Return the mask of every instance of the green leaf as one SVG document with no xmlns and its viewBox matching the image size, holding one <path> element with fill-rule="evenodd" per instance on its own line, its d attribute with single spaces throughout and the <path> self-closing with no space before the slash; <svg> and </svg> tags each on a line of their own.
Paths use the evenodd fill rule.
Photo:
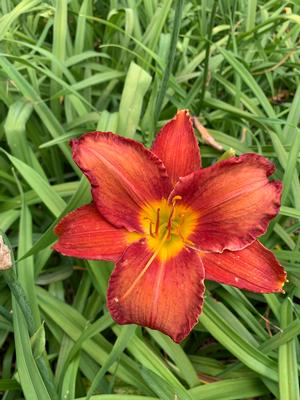
<svg viewBox="0 0 300 400">
<path fill-rule="evenodd" d="M 58 216 L 62 211 L 65 208 L 66 204 L 58 194 L 54 191 L 46 180 L 42 177 L 34 170 L 23 162 L 2 150 L 7 156 L 18 171 L 23 177 L 39 197 L 46 206 L 54 215 L 54 216 Z"/>
<path fill-rule="evenodd" d="M 187 382 L 190 387 L 197 385 L 199 383 L 199 379 L 195 370 L 192 364 L 189 359 L 180 345 L 176 344 L 167 336 L 158 331 L 148 329 L 149 333 L 159 345 L 169 356 L 175 363 L 180 372 L 180 374 L 185 381 Z"/>
<path fill-rule="evenodd" d="M 136 131 L 141 114 L 144 96 L 150 85 L 152 78 L 145 70 L 133 62 L 130 65 L 125 81 L 119 109 L 119 119 L 117 131 L 118 133 L 131 138 L 133 137 Z"/>
<path fill-rule="evenodd" d="M 242 378 L 228 379 L 221 381 L 199 386 L 190 390 L 190 393 L 195 400 L 202 398 L 206 400 L 239 400 L 253 398 L 262 396 L 268 393 L 267 388 L 256 378 L 251 377 L 247 378 Z"/>
<path fill-rule="evenodd" d="M 36 359 L 42 356 L 42 355 L 45 350 L 46 339 L 45 335 L 44 324 L 43 322 L 34 334 L 30 339 L 34 357 Z"/>
<path fill-rule="evenodd" d="M 200 317 L 200 321 L 209 332 L 226 348 L 236 357 L 251 369 L 260 374 L 275 381 L 278 381 L 278 377 L 276 365 L 273 361 L 243 338 L 221 315 L 219 315 L 215 309 L 214 300 L 207 298 L 206 301 L 204 311 Z"/>
<path fill-rule="evenodd" d="M 109 355 L 99 371 L 96 375 L 90 387 L 85 400 L 89 400 L 106 373 L 121 356 L 131 339 L 134 334 L 136 329 L 136 325 L 129 325 L 121 328 L 121 331 Z"/>
<path fill-rule="evenodd" d="M 278 360 L 279 376 L 279 380 L 280 398 L 288 400 L 300 400 L 300 395 L 298 374 L 297 357 L 297 352 L 296 347 L 298 342 L 296 336 L 295 337 L 279 347 L 279 356 Z M 281 326 L 284 330 L 293 320 L 293 312 L 291 300 L 286 298 L 281 307 Z M 299 324 L 299 318 L 298 321 Z"/>
</svg>

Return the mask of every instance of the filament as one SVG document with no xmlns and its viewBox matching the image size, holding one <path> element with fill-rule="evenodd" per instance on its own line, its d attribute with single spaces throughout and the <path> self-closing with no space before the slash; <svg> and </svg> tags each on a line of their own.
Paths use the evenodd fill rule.
<svg viewBox="0 0 300 400">
<path fill-rule="evenodd" d="M 168 232 L 166 232 L 166 233 L 162 239 L 159 243 L 154 253 L 147 262 L 145 266 L 134 281 L 129 288 L 125 293 L 119 300 L 120 301 L 125 299 L 132 291 L 143 276 L 151 265 L 154 260 L 160 251 L 164 244 L 167 238 L 168 234 Z"/>
<path fill-rule="evenodd" d="M 157 209 L 156 222 L 155 233 L 156 237 L 158 236 L 159 232 L 160 216 L 160 208 Z"/>
</svg>

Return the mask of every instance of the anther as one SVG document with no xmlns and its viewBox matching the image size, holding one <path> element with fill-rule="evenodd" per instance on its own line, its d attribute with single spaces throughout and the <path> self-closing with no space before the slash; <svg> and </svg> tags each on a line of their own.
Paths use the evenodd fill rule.
<svg viewBox="0 0 300 400">
<path fill-rule="evenodd" d="M 177 200 L 182 200 L 182 196 L 178 195 L 177 195 L 173 197 L 172 201 L 172 205 L 175 206 Z"/>
</svg>

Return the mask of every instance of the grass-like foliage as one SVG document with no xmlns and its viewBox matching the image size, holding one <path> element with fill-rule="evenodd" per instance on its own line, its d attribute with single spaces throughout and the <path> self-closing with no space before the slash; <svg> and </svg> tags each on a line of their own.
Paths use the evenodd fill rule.
<svg viewBox="0 0 300 400">
<path fill-rule="evenodd" d="M 299 400 L 299 356 L 300 240 L 299 125 L 300 113 L 299 58 L 300 6 L 298 1 L 152 0 L 68 0 L 0 0 L 0 19 L 0 230 L 5 231 L 15 255 L 17 278 L 27 297 L 33 317 L 30 325 L 2 274 L 0 280 L 0 389 L 4 400 L 22 399 L 35 400 L 63 399 L 126 400 L 178 399 L 183 400 L 268 399 Z M 116 326 L 107 311 L 105 299 L 108 279 L 113 266 L 108 262 L 84 261 L 61 256 L 50 249 L 54 241 L 53 227 L 63 214 L 90 201 L 90 187 L 72 160 L 68 140 L 85 132 L 97 130 L 117 132 L 150 145 L 158 129 L 181 108 L 189 108 L 224 150 L 234 149 L 237 155 L 247 152 L 256 152 L 272 160 L 277 166 L 275 178 L 284 181 L 281 211 L 260 241 L 274 252 L 287 271 L 289 280 L 282 295 L 258 295 L 208 281 L 204 311 L 191 335 L 179 346 L 159 332 L 134 326 Z M 224 153 L 205 143 L 198 131 L 204 166 L 212 164 Z"/>
</svg>

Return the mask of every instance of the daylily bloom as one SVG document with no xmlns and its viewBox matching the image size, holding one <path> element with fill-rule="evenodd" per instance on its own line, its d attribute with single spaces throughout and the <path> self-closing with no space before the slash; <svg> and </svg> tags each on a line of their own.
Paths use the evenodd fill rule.
<svg viewBox="0 0 300 400">
<path fill-rule="evenodd" d="M 269 221 L 278 213 L 282 187 L 281 182 L 267 179 L 275 170 L 273 163 L 258 154 L 246 154 L 219 162 L 207 168 L 201 168 L 201 158 L 190 115 L 187 110 L 180 110 L 175 117 L 162 128 L 150 151 L 138 142 L 107 132 L 91 132 L 71 141 L 74 159 L 91 183 L 93 202 L 77 209 L 62 219 L 55 229 L 59 238 L 54 248 L 62 254 L 87 259 L 103 259 L 115 262 L 116 266 L 110 277 L 107 298 L 107 305 L 114 320 L 120 324 L 133 323 L 159 330 L 170 336 L 176 342 L 182 341 L 196 324 L 203 305 L 204 278 L 260 293 L 281 292 L 287 275 L 272 253 L 255 239 L 266 231 Z"/>
</svg>

